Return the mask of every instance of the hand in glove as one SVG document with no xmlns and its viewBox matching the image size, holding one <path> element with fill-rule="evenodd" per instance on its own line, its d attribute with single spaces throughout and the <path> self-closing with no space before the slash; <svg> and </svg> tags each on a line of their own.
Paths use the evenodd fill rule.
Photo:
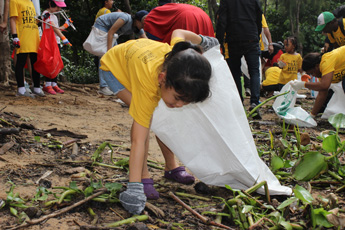
<svg viewBox="0 0 345 230">
<path fill-rule="evenodd" d="M 71 19 L 72 18 L 68 18 L 65 22 L 63 26 L 67 29 L 73 22 Z"/>
<path fill-rule="evenodd" d="M 299 81 L 295 80 L 291 82 L 290 83 L 290 84 L 295 91 L 297 91 L 305 87 L 305 82 L 303 81 Z"/>
<path fill-rule="evenodd" d="M 61 38 L 63 45 L 67 45 L 72 46 L 72 45 L 66 37 L 65 36 Z"/>
<path fill-rule="evenodd" d="M 13 44 L 15 48 L 20 48 L 20 41 L 18 37 L 17 38 L 17 34 L 13 34 L 12 36 L 13 40 Z"/>
<path fill-rule="evenodd" d="M 143 210 L 145 208 L 145 204 L 147 199 L 145 194 L 144 193 L 144 187 L 142 183 L 128 183 L 126 191 L 122 192 L 119 196 L 120 201 L 123 207 L 130 213 L 139 215 Z"/>
<path fill-rule="evenodd" d="M 219 41 L 216 38 L 207 36 L 199 35 L 200 36 L 202 40 L 200 44 L 204 50 L 205 52 L 213 47 L 217 45 L 219 45 Z"/>
</svg>

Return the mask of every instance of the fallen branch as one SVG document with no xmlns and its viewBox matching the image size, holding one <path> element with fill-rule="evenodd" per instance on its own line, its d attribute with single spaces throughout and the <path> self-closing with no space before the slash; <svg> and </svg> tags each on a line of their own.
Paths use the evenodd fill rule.
<svg viewBox="0 0 345 230">
<path fill-rule="evenodd" d="M 13 134 L 17 134 L 19 133 L 21 129 L 19 128 L 1 128 L 0 131 L 0 135 L 6 135 Z"/>
<path fill-rule="evenodd" d="M 211 225 L 227 229 L 233 229 L 229 227 L 215 222 L 213 221 L 211 221 L 207 218 L 201 215 L 186 204 L 171 192 L 169 192 L 169 196 L 170 196 L 176 201 L 180 204 L 186 209 L 201 220 L 204 223 L 208 225 Z"/>
<path fill-rule="evenodd" d="M 13 147 L 15 143 L 13 142 L 9 142 L 5 144 L 0 148 L 0 155 L 2 155 L 6 153 L 9 149 Z"/>
<path fill-rule="evenodd" d="M 176 195 L 189 198 L 193 199 L 197 199 L 205 201 L 211 201 L 211 199 L 209 198 L 199 196 L 191 194 L 184 193 L 180 192 L 176 192 Z"/>
<path fill-rule="evenodd" d="M 61 82 L 59 82 L 59 85 L 63 87 L 71 90 L 80 92 L 84 93 L 88 95 L 89 95 L 91 94 L 84 89 L 79 88 L 71 86 L 68 85 Z"/>
<path fill-rule="evenodd" d="M 31 220 L 25 221 L 28 223 L 9 229 L 12 230 L 13 230 L 28 226 L 37 224 L 47 219 L 55 217 L 71 210 L 76 207 L 81 205 L 102 194 L 106 192 L 107 191 L 106 187 L 98 192 L 72 205 L 56 211 L 50 214 L 44 216 L 38 219 Z"/>
</svg>

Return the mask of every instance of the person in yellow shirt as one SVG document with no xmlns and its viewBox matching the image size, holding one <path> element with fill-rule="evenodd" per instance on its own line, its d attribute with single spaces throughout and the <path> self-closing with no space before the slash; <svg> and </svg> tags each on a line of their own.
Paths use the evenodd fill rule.
<svg viewBox="0 0 345 230">
<path fill-rule="evenodd" d="M 318 24 L 315 30 L 316 31 L 321 31 L 326 34 L 329 41 L 332 45 L 334 49 L 345 45 L 345 18 L 336 19 L 332 12 L 322 12 L 318 17 L 317 22 Z"/>
<path fill-rule="evenodd" d="M 101 0 L 101 2 L 103 6 L 97 13 L 95 18 L 95 22 L 97 18 L 102 15 L 106 14 L 111 13 L 111 10 L 109 10 L 113 7 L 114 1 L 112 0 Z M 115 12 L 118 12 L 118 9 L 116 9 Z"/>
<path fill-rule="evenodd" d="M 34 65 L 37 60 L 37 54 L 40 40 L 38 28 L 35 17 L 36 13 L 34 5 L 30 0 L 10 0 L 10 24 L 14 47 L 16 48 L 17 60 L 15 68 L 15 74 L 18 88 L 16 96 L 36 97 L 34 96 L 36 95 L 41 96 L 45 96 L 43 92 L 40 87 L 40 74 L 35 70 Z M 27 60 L 28 55 L 29 56 L 32 70 L 33 86 L 33 94 L 26 90 L 24 83 L 23 69 Z"/>
<path fill-rule="evenodd" d="M 313 90 L 318 91 L 318 94 L 315 100 L 313 108 L 310 114 L 314 118 L 319 112 L 323 112 L 326 107 L 328 102 L 333 95 L 333 91 L 328 89 L 332 83 L 337 83 L 342 81 L 342 85 L 345 93 L 345 61 L 344 57 L 345 49 L 345 45 L 330 52 L 324 54 L 316 53 L 310 53 L 305 56 L 303 60 L 302 68 L 307 74 L 312 75 L 319 78 L 321 80 L 318 82 L 301 82 L 297 81 L 290 84 L 297 90 L 301 89 L 304 87 Z"/>
<path fill-rule="evenodd" d="M 192 32 L 178 29 L 173 32 L 171 45 L 145 38 L 127 41 L 110 49 L 101 59 L 100 73 L 116 96 L 129 106 L 129 114 L 134 118 L 131 130 L 131 147 L 129 163 L 129 182 L 127 186 L 127 190 L 120 194 L 120 202 L 130 213 L 139 214 L 145 207 L 146 199 L 159 199 L 159 194 L 154 188 L 147 166 L 150 125 L 152 120 L 153 113 L 161 98 L 169 108 L 178 108 L 190 103 L 202 102 L 210 96 L 209 82 L 211 75 L 211 66 L 207 59 L 201 55 L 202 51 L 219 44 L 217 39 L 204 36 L 199 36 Z M 174 158 L 173 152 L 157 138 L 166 162 L 164 177 L 185 184 L 194 183 L 194 177 L 186 172 L 184 167 L 179 167 Z"/>
<path fill-rule="evenodd" d="M 274 66 L 268 68 L 265 72 L 265 79 L 262 83 L 262 89 L 263 91 L 267 91 L 269 97 L 272 96 L 274 91 L 280 91 L 282 87 L 278 84 L 281 71 L 282 71 L 277 65 L 277 63 L 274 63 Z"/>
<path fill-rule="evenodd" d="M 301 68 L 302 64 L 302 58 L 300 54 L 296 52 L 297 45 L 297 41 L 296 37 L 292 36 L 287 38 L 284 42 L 285 53 L 281 55 L 279 61 L 278 60 L 278 65 L 282 70 L 280 74 L 279 81 L 278 83 L 282 85 L 282 86 L 292 80 L 296 80 L 297 78 L 297 74 L 298 72 L 302 72 Z"/>
</svg>

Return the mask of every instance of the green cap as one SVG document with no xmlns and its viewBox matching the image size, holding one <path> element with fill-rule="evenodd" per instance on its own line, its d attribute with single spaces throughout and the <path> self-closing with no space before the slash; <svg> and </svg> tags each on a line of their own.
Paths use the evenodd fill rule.
<svg viewBox="0 0 345 230">
<path fill-rule="evenodd" d="M 318 17 L 317 22 L 317 26 L 315 30 L 316 31 L 322 31 L 326 25 L 328 23 L 332 21 L 335 17 L 331 12 L 325 12 L 321 13 Z"/>
</svg>

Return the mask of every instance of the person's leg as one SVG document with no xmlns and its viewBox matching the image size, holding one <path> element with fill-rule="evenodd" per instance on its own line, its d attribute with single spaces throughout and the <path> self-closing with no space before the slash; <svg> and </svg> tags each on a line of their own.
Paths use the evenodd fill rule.
<svg viewBox="0 0 345 230">
<path fill-rule="evenodd" d="M 240 49 L 239 44 L 229 44 L 228 48 L 229 54 L 229 58 L 226 60 L 231 72 L 233 77 L 240 96 L 243 103 L 242 89 L 241 76 L 241 59 L 242 55 Z"/>
<path fill-rule="evenodd" d="M 175 160 L 175 156 L 173 152 L 156 136 L 156 139 L 159 146 L 162 152 L 163 156 L 165 160 L 165 171 L 169 171 L 174 169 L 178 167 L 179 166 Z"/>
<path fill-rule="evenodd" d="M 249 43 L 246 47 L 246 51 L 244 55 L 247 63 L 248 65 L 248 70 L 250 77 L 250 85 L 251 93 L 250 104 L 251 104 L 259 105 L 260 93 L 260 52 L 259 43 Z"/>
<path fill-rule="evenodd" d="M 26 53 L 20 53 L 15 56 L 17 56 L 16 60 L 15 69 L 15 75 L 17 83 L 18 91 L 19 94 L 22 95 L 26 92 L 24 82 L 24 71 L 23 71 L 27 58 L 28 54 Z"/>
<path fill-rule="evenodd" d="M 37 53 L 29 53 L 30 60 L 32 72 L 33 88 L 33 93 L 39 96 L 44 97 L 45 95 L 41 89 L 40 86 L 40 74 L 35 70 L 34 65 L 36 63 L 37 59 Z"/>
</svg>

